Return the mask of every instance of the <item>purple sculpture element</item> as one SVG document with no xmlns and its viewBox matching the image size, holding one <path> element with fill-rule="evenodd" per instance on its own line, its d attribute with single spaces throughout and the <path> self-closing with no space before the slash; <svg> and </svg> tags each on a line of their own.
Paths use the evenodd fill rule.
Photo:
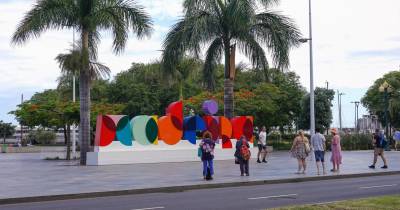
<svg viewBox="0 0 400 210">
<path fill-rule="evenodd" d="M 214 100 L 208 100 L 204 101 L 202 106 L 203 112 L 207 115 L 213 115 L 217 113 L 218 111 L 218 103 Z"/>
</svg>

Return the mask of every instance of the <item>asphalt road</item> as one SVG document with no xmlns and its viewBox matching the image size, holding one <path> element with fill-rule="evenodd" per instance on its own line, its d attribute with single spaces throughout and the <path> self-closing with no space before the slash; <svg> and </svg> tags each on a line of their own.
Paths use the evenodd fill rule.
<svg viewBox="0 0 400 210">
<path fill-rule="evenodd" d="M 311 204 L 378 196 L 385 195 L 400 194 L 400 175 L 391 175 L 389 176 L 376 176 L 370 177 L 307 182 L 264 185 L 210 189 L 197 190 L 180 192 L 145 194 L 95 198 L 54 201 L 5 205 L 0 205 L 0 209 L 5 210 L 73 210 L 81 209 L 90 210 L 133 210 L 174 209 L 197 210 L 211 209 L 215 210 L 220 209 L 238 210 L 253 209 L 263 209 L 282 206 L 302 204 Z"/>
</svg>

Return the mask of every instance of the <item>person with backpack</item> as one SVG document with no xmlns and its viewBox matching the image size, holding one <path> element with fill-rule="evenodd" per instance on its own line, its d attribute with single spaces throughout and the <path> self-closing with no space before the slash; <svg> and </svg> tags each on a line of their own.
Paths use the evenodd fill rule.
<svg viewBox="0 0 400 210">
<path fill-rule="evenodd" d="M 245 136 L 241 136 L 241 137 L 236 143 L 236 147 L 235 145 L 236 150 L 235 153 L 235 157 L 238 161 L 240 165 L 240 168 L 241 176 L 245 176 L 243 175 L 249 176 L 249 161 L 251 156 L 250 147 L 250 146 L 246 137 Z"/>
<path fill-rule="evenodd" d="M 368 167 L 375 170 L 375 165 L 377 161 L 378 156 L 380 156 L 382 159 L 384 163 L 384 166 L 380 167 L 383 169 L 387 169 L 388 167 L 386 158 L 384 156 L 384 149 L 386 146 L 387 142 L 383 131 L 380 132 L 377 128 L 373 137 L 372 143 L 374 147 L 374 160 L 373 164 Z"/>
<path fill-rule="evenodd" d="M 306 159 L 310 153 L 311 151 L 309 141 L 307 137 L 305 137 L 303 130 L 299 130 L 298 134 L 294 140 L 290 151 L 292 155 L 292 157 L 296 158 L 298 161 L 298 170 L 295 174 L 305 174 L 306 168 Z"/>
<path fill-rule="evenodd" d="M 400 130 L 398 127 L 394 133 L 393 138 L 395 142 L 395 149 L 396 151 L 399 150 L 400 146 Z"/>
<path fill-rule="evenodd" d="M 204 180 L 213 180 L 214 170 L 213 164 L 214 154 L 215 143 L 212 139 L 212 134 L 208 131 L 206 131 L 203 135 L 203 139 L 199 145 L 199 146 L 201 153 L 201 158 L 203 165 L 203 176 Z"/>
</svg>

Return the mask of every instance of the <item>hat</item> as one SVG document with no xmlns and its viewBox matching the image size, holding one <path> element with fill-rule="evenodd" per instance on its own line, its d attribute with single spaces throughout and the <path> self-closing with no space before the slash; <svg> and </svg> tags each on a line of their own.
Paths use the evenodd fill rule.
<svg viewBox="0 0 400 210">
<path fill-rule="evenodd" d="M 335 128 L 332 128 L 330 131 L 333 133 L 337 134 L 338 132 L 339 131 Z"/>
</svg>

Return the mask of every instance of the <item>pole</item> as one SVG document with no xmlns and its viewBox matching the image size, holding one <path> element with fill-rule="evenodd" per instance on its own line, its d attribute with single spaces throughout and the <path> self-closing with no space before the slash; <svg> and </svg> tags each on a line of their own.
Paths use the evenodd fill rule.
<svg viewBox="0 0 400 210">
<path fill-rule="evenodd" d="M 357 110 L 356 106 L 356 102 L 354 101 L 350 103 L 354 103 L 354 132 L 356 132 L 357 126 L 357 121 L 356 123 L 357 119 L 357 113 L 356 108 Z"/>
<path fill-rule="evenodd" d="M 309 0 L 309 37 L 310 57 L 310 132 L 312 136 L 315 132 L 315 119 L 314 100 L 314 91 L 313 64 L 313 46 L 312 29 L 312 25 L 311 0 Z"/>
<path fill-rule="evenodd" d="M 327 81 L 325 81 L 326 85 L 326 89 L 329 89 L 329 82 Z"/>
<path fill-rule="evenodd" d="M 358 113 L 359 107 L 360 102 L 358 100 L 356 103 L 356 130 L 358 134 L 359 130 L 359 125 L 358 127 L 359 123 L 358 125 L 359 113 L 358 115 L 359 111 Z"/>
<path fill-rule="evenodd" d="M 20 141 L 22 142 L 20 142 L 22 145 L 23 133 L 23 126 L 21 121 L 20 123 Z M 21 106 L 23 104 L 24 98 L 22 93 L 21 96 Z"/>
<path fill-rule="evenodd" d="M 72 127 L 72 150 L 73 158 L 75 158 L 76 154 L 76 133 L 75 124 L 73 124 Z M 75 73 L 73 75 L 73 103 L 77 102 L 76 101 L 76 94 Z M 75 48 L 75 32 L 73 29 L 73 48 Z"/>
<path fill-rule="evenodd" d="M 384 91 L 385 108 L 384 119 L 385 123 L 384 127 L 385 125 L 385 134 L 388 135 L 388 88 L 385 88 Z"/>
</svg>

